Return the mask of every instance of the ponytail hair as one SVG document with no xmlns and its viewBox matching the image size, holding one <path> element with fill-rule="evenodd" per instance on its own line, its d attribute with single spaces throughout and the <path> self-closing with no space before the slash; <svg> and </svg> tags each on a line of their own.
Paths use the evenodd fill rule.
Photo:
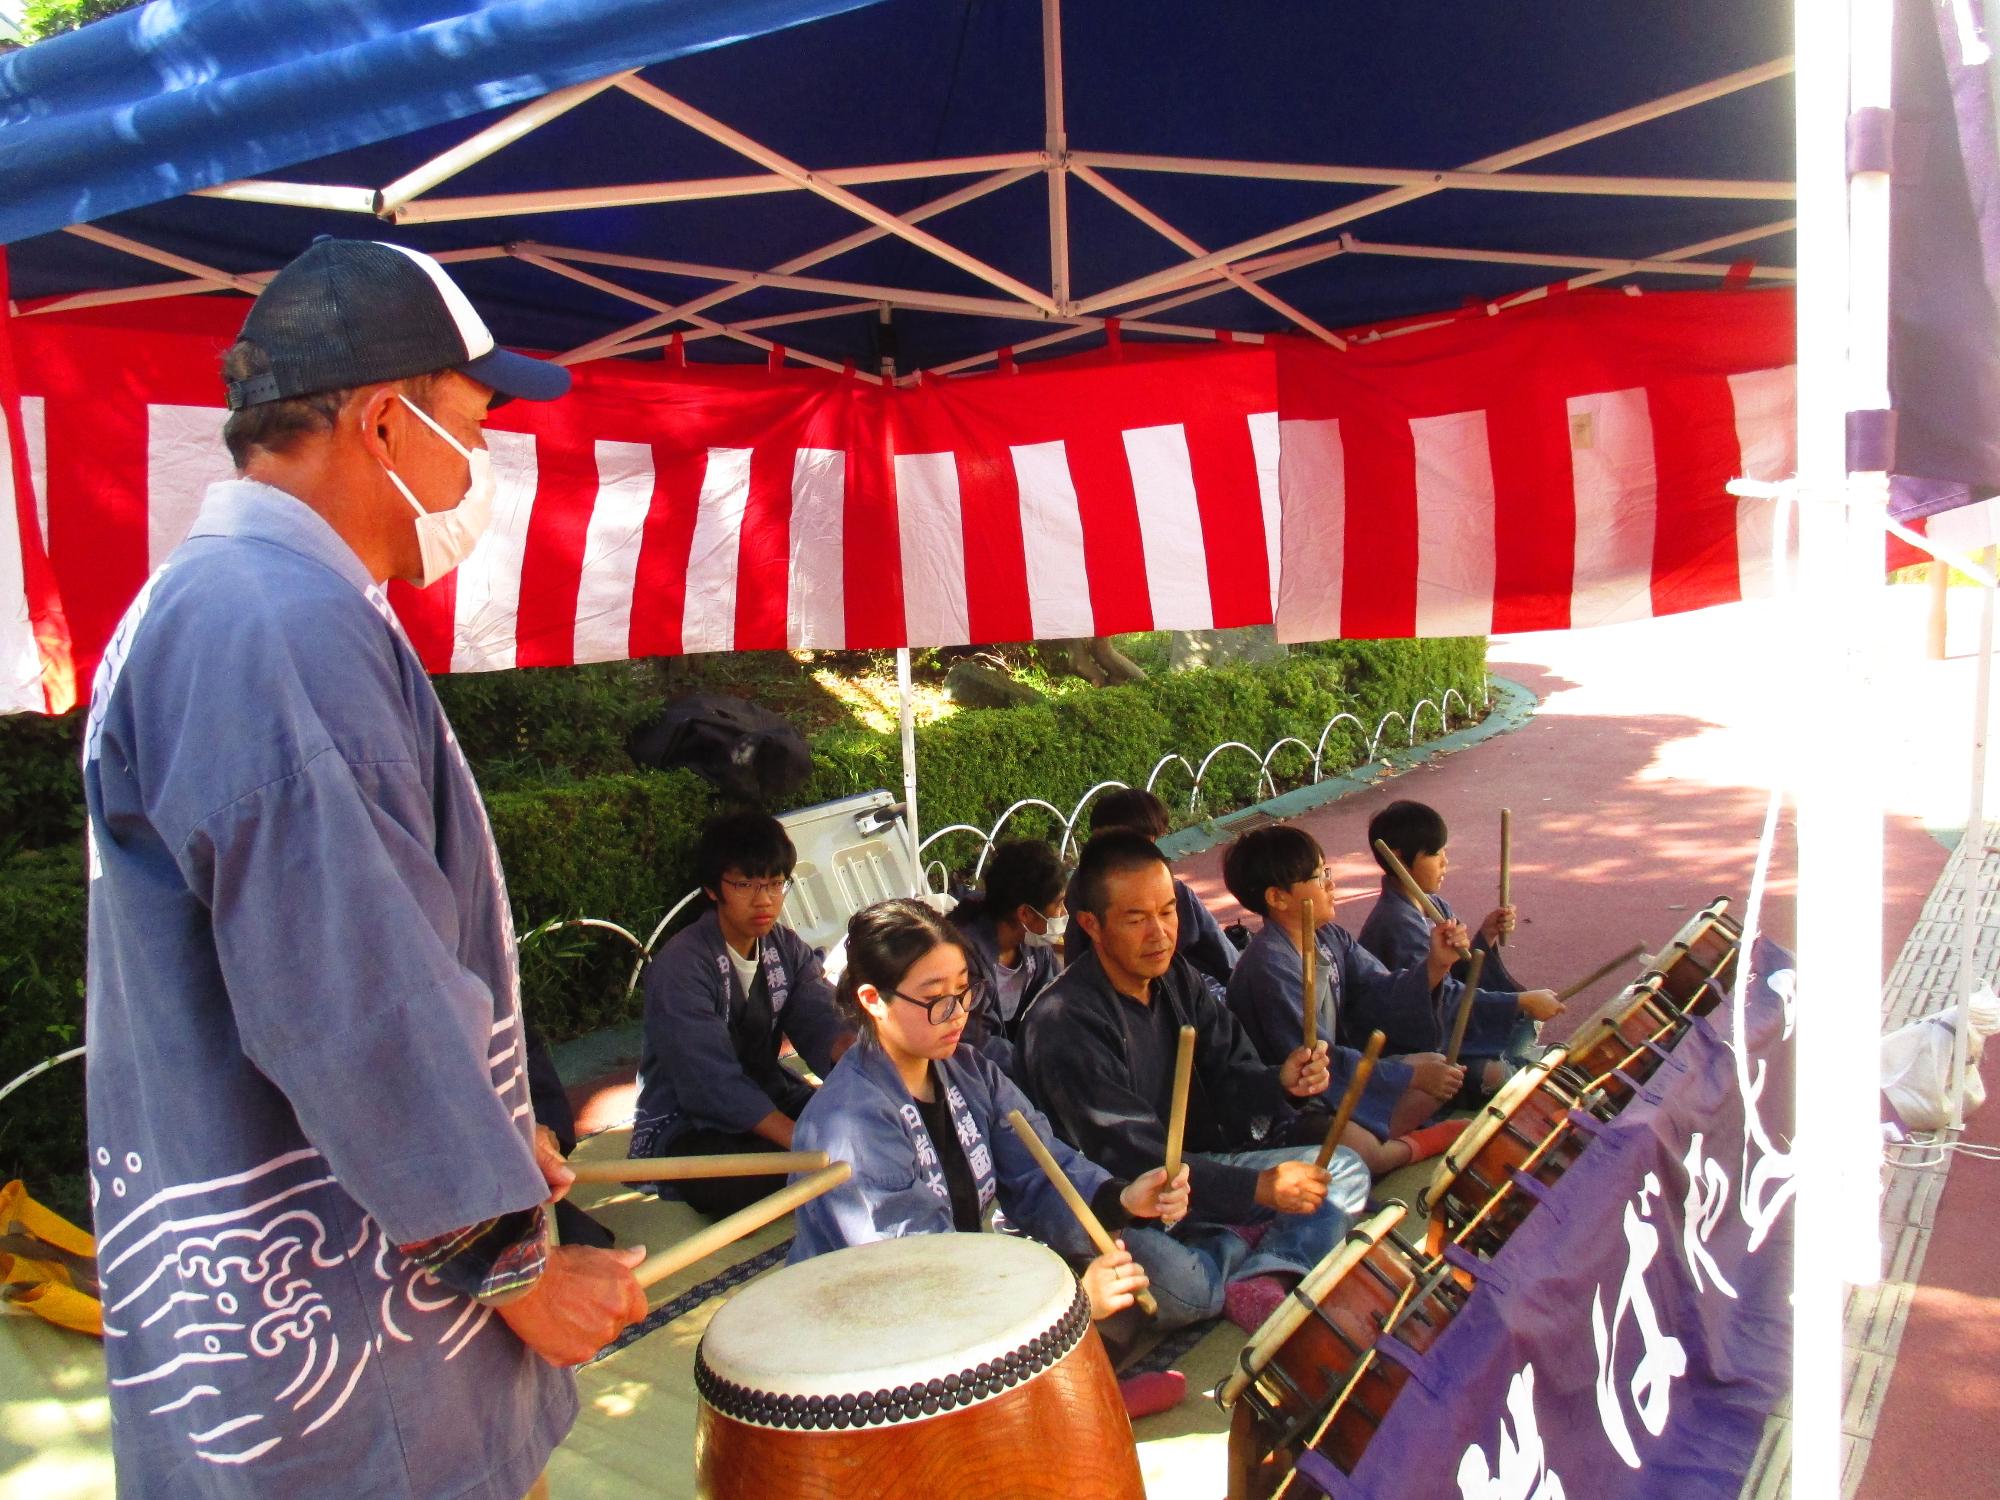
<svg viewBox="0 0 2000 1500">
<path fill-rule="evenodd" d="M 836 988 L 835 999 L 839 1012 L 872 1039 L 876 1022 L 859 1001 L 859 986 L 869 984 L 885 996 L 898 988 L 911 968 L 939 945 L 964 946 L 955 929 L 929 905 L 916 899 L 900 898 L 881 902 L 856 912 L 849 920 L 846 938 L 846 966 Z"/>
</svg>

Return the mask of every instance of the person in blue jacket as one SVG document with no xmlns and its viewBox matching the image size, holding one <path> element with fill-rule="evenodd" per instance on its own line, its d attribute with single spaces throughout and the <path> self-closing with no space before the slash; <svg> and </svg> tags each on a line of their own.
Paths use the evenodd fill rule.
<svg viewBox="0 0 2000 1500">
<path fill-rule="evenodd" d="M 1393 973 L 1358 945 L 1355 938 L 1333 921 L 1336 889 L 1322 849 L 1310 834 L 1293 825 L 1278 825 L 1247 832 L 1224 855 L 1224 882 L 1243 907 L 1265 919 L 1230 978 L 1228 1002 L 1267 1065 L 1279 1063 L 1302 1042 L 1304 979 L 1300 930 L 1309 922 L 1315 942 L 1315 1021 L 1318 1037 L 1336 1039 L 1343 1006 L 1370 1000 L 1391 1007 L 1429 1008 L 1431 992 L 1456 955 L 1438 939 L 1425 960 Z M 1425 1125 L 1461 1088 L 1465 1072 L 1434 1051 L 1380 1058 L 1339 1142 L 1357 1153 L 1376 1177 L 1439 1153 L 1462 1131 L 1463 1121 Z M 1330 1089 L 1301 1106 L 1295 1137 L 1320 1141 L 1362 1058 L 1358 1048 L 1335 1043 L 1330 1047 Z"/>
<path fill-rule="evenodd" d="M 1499 952 L 1498 939 L 1514 930 L 1516 914 L 1512 906 L 1496 907 L 1485 916 L 1476 934 L 1470 934 L 1438 892 L 1448 868 L 1448 831 L 1443 817 L 1425 803 L 1401 799 L 1373 816 L 1367 832 L 1371 852 L 1378 839 L 1388 846 L 1438 908 L 1456 947 L 1471 946 L 1486 952 L 1479 990 L 1459 1056 L 1469 1065 L 1473 1094 L 1491 1094 L 1534 1052 L 1534 1025 L 1564 1013 L 1552 990 L 1523 988 L 1508 970 Z M 1444 1045 L 1454 1018 L 1466 963 L 1459 961 L 1431 1007 L 1369 1001 L 1354 1007 L 1347 1019 L 1349 1038 L 1370 1028 L 1384 1029 L 1390 1051 L 1430 1050 Z M 1418 910 L 1385 865 L 1380 895 L 1358 934 L 1359 943 L 1390 969 L 1408 967 L 1433 948 L 1433 924 Z"/>
<path fill-rule="evenodd" d="M 893 899 L 865 909 L 850 918 L 838 1003 L 861 1037 L 802 1110 L 793 1145 L 852 1165 L 849 1181 L 795 1210 L 793 1263 L 840 1248 L 914 1234 L 980 1232 L 996 1209 L 1009 1228 L 1033 1236 L 1084 1267 L 1079 1277 L 1099 1321 L 1123 1313 L 1150 1281 L 1144 1265 L 1129 1248 L 1098 1254 L 1062 1197 L 1006 1119 L 1019 1110 L 1107 1229 L 1117 1233 L 1136 1220 L 1155 1220 L 1169 1228 L 1186 1214 L 1190 1195 L 1187 1166 L 1171 1184 L 1160 1166 L 1127 1180 L 1115 1177 L 1056 1138 L 1044 1117 L 988 1055 L 964 1043 L 969 1015 L 980 1001 L 965 942 L 953 927 L 922 901 Z"/>
<path fill-rule="evenodd" d="M 702 830 L 696 852 L 697 875 L 711 908 L 654 957 L 646 968 L 639 1091 L 629 1155 L 642 1157 L 791 1150 L 794 1123 L 814 1092 L 812 1083 L 780 1061 L 780 1044 L 786 1040 L 824 1078 L 855 1036 L 837 1013 L 819 955 L 779 921 L 797 854 L 781 823 L 764 813 L 740 812 L 713 818 Z M 778 1188 L 776 1176 L 694 1179 L 673 1185 L 685 1202 L 711 1217 L 733 1213 Z"/>
<path fill-rule="evenodd" d="M 982 1002 L 980 1010 L 968 1018 L 965 1040 L 989 1054 L 1009 1074 L 1022 1020 L 1031 1004 L 1061 973 L 1060 946 L 1068 924 L 1065 871 L 1055 849 L 1043 840 L 1019 839 L 996 844 L 986 866 L 984 891 L 961 900 L 949 917 L 963 943 L 971 981 Z"/>
<path fill-rule="evenodd" d="M 1176 877 L 1173 881 L 1178 929 L 1177 953 L 1189 962 L 1218 1000 L 1222 998 L 1239 953 L 1212 914 L 1190 887 Z M 1165 804 L 1152 791 L 1136 788 L 1118 788 L 1105 793 L 1091 807 L 1090 825 L 1091 837 L 1116 829 L 1129 829 L 1155 842 L 1168 832 L 1171 820 Z M 1079 924 L 1069 923 L 1064 944 L 1064 963 L 1073 963 L 1091 947 L 1092 938 Z M 1076 894 L 1073 880 L 1068 906 L 1076 910 Z"/>
</svg>

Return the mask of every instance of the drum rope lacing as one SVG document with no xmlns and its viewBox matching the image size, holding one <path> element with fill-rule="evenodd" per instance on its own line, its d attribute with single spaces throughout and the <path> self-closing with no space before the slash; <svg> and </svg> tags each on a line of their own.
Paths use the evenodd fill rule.
<svg viewBox="0 0 2000 1500">
<path fill-rule="evenodd" d="M 974 1404 L 1029 1381 L 1066 1358 L 1080 1342 L 1091 1323 L 1090 1303 L 1080 1285 L 1068 1310 L 1055 1325 L 1004 1356 L 948 1376 L 871 1392 L 811 1396 L 783 1395 L 745 1387 L 715 1374 L 698 1347 L 695 1368 L 696 1387 L 702 1399 L 716 1411 L 735 1420 L 766 1427 L 827 1430 L 878 1426 L 923 1418 Z"/>
</svg>

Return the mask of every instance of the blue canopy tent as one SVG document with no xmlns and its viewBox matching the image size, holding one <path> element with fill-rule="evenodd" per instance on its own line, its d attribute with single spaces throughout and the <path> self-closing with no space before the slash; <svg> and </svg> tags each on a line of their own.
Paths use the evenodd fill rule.
<svg viewBox="0 0 2000 1500">
<path fill-rule="evenodd" d="M 1336 342 L 1469 301 L 1492 308 L 1556 285 L 1684 286 L 1726 275 L 1801 285 L 1801 464 L 1811 482 L 1837 490 L 1848 472 L 1906 471 L 1934 486 L 1912 511 L 1965 502 L 2000 487 L 1992 286 L 2000 260 L 1990 169 L 1990 89 L 1969 3 L 1799 5 L 1800 88 L 1793 90 L 1793 8 L 1706 0 L 1435 9 L 1385 3 L 1183 7 L 1114 0 L 1060 10 L 1056 0 L 290 0 L 155 0 L 154 5 L 0 60 L 0 223 L 19 313 L 173 296 L 250 293 L 317 232 L 393 238 L 446 258 L 504 341 L 568 358 L 651 357 L 676 332 L 706 359 L 763 360 L 775 342 L 796 358 L 907 379 L 1100 343 L 1113 316 L 1129 339 L 1293 331 Z M 1822 1118 L 1872 1122 L 1872 1082 L 1838 1051 L 1875 1022 L 1875 986 L 1842 954 L 1873 951 L 1864 916 L 1875 904 L 1836 861 L 1801 878 L 1802 967 L 1820 1019 L 1804 1076 L 1827 1079 Z M 1830 1488 L 1838 1416 L 1838 1270 L 1803 1256 L 1796 1450 L 1801 1494 Z M 1898 180 L 1899 269 L 1930 295 L 1885 309 L 1889 159 L 1879 117 L 1848 134 L 1849 113 L 1889 109 L 1890 11 L 1897 13 L 1895 105 L 1924 119 L 1929 198 Z M 1818 1226 L 1860 1242 L 1832 1160 L 1856 1138 L 1836 1131 L 1797 1170 Z M 1800 805 L 1819 850 L 1866 851 L 1866 808 L 1832 781 Z M 1887 418 L 1853 424 L 1860 447 L 1841 464 L 1842 414 L 1912 404 L 1923 387 L 1953 394 L 1948 419 L 1909 421 L 1898 462 L 1882 440 Z M 1847 633 L 1839 565 L 1820 570 L 1821 650 Z M 1879 347 L 1876 399 L 1850 399 L 1836 375 L 1853 350 Z M 1857 297 L 1848 294 L 1849 177 L 1853 188 Z"/>
</svg>

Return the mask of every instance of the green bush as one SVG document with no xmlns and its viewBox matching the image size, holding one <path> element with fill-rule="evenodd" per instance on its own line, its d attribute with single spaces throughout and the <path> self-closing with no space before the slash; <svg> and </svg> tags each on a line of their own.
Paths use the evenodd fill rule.
<svg viewBox="0 0 2000 1500">
<path fill-rule="evenodd" d="M 1142 784 L 1162 757 L 1175 752 L 1197 766 L 1211 746 L 1234 739 L 1262 751 L 1288 734 L 1311 744 L 1334 713 L 1351 712 L 1372 731 L 1382 716 L 1453 688 L 1474 705 L 1483 697 L 1483 639 L 1343 643 L 1298 648 L 1286 662 L 1168 674 L 1128 686 L 1079 691 L 1030 707 L 959 712 L 918 730 L 919 812 L 925 830 L 963 822 L 983 829 L 1018 798 L 1035 795 L 1067 812 L 1100 780 Z M 580 914 L 616 922 L 643 939 L 691 885 L 694 835 L 719 799 L 689 772 L 632 773 L 622 745 L 629 726 L 658 710 L 660 686 L 645 663 L 442 679 L 438 687 L 482 783 L 519 928 Z M 32 821 L 56 848 L 0 856 L 0 1083 L 71 1044 L 81 1028 L 85 897 L 75 834 L 81 811 L 69 741 L 75 725 L 14 719 L 0 733 L 0 807 Z M 528 942 L 523 951 L 523 1000 L 541 1028 L 556 1042 L 633 1019 L 624 994 L 636 954 L 612 933 L 569 928 Z M 82 1068 L 69 1063 L 0 1104 L 0 1176 L 26 1175 L 63 1208 L 82 1213 Z M 817 770 L 796 801 L 801 805 L 902 783 L 897 737 L 844 721 L 811 736 Z M 1211 765 L 1198 809 L 1189 809 L 1189 772 L 1169 764 L 1155 785 L 1182 824 L 1233 809 L 1258 797 L 1256 757 L 1226 750 Z M 1330 774 L 1359 763 L 1366 735 L 1344 722 L 1328 738 L 1323 769 Z M 1310 780 L 1310 750 L 1287 746 L 1270 767 L 1281 790 Z M 961 834 L 932 847 L 955 874 L 975 862 L 981 841 Z M 1054 834 L 1052 820 L 1033 812 L 1016 817 L 1009 832 Z M 1408 735 L 1393 726 L 1384 743 L 1402 744 Z M 1436 734 L 1436 720 L 1426 712 L 1422 735 Z"/>
<path fill-rule="evenodd" d="M 79 762 L 82 711 L 55 718 L 24 714 L 0 715 L 0 861 L 20 849 L 75 847 L 80 840 L 85 816 Z"/>
</svg>

